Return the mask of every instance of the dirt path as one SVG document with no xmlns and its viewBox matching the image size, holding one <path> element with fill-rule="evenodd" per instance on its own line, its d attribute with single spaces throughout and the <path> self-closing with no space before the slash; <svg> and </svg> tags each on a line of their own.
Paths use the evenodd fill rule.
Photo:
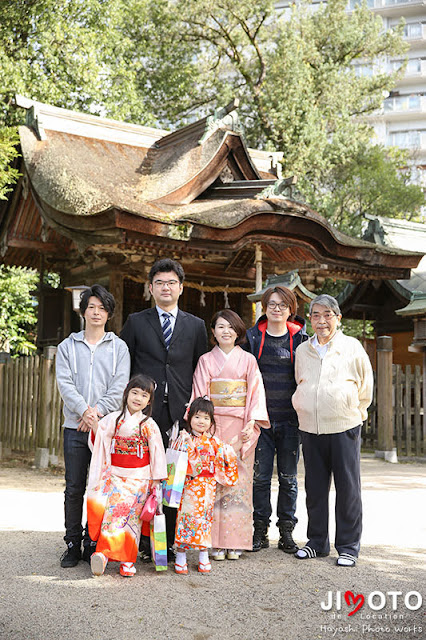
<svg viewBox="0 0 426 640">
<path fill-rule="evenodd" d="M 367 457 L 363 461 L 364 510 L 366 517 L 366 536 L 359 562 L 353 570 L 335 567 L 335 551 L 327 558 L 300 562 L 278 550 L 274 542 L 269 550 L 245 555 L 237 562 L 214 563 L 212 574 L 207 577 L 196 572 L 196 555 L 190 554 L 190 572 L 188 576 L 176 576 L 172 570 L 156 574 L 152 566 L 138 563 L 136 578 L 121 579 L 113 562 L 102 578 L 92 578 L 88 564 L 82 563 L 72 569 L 64 570 L 59 567 L 59 557 L 63 549 L 62 532 L 63 476 L 21 467 L 0 469 L 0 631 L 1 640 L 214 640 L 219 639 L 321 640 L 328 639 L 361 640 L 421 638 L 425 636 L 424 605 L 416 610 L 407 609 L 403 601 L 407 592 L 420 592 L 425 600 L 425 522 L 426 486 L 424 465 L 391 465 Z M 302 512 L 296 539 L 304 543 L 305 521 Z M 383 609 L 373 611 L 367 599 L 374 591 L 379 592 L 370 603 L 377 608 L 384 598 Z M 364 605 L 352 616 L 347 615 L 353 610 L 362 594 L 365 599 Z M 329 591 L 333 597 L 333 607 L 326 612 L 320 604 L 327 603 Z M 416 594 L 409 596 L 408 606 L 417 606 Z M 334 599 L 340 590 L 342 605 L 338 610 Z M 402 596 L 388 596 L 388 591 L 402 592 Z M 300 506 L 303 513 L 303 481 Z M 392 610 L 392 597 L 396 600 L 396 609 Z M 410 532 L 410 545 L 405 541 Z"/>
</svg>

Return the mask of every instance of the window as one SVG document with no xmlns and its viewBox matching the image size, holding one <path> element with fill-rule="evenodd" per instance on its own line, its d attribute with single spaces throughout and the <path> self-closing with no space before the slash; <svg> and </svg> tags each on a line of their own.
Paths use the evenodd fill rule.
<svg viewBox="0 0 426 640">
<path fill-rule="evenodd" d="M 404 37 L 408 39 L 422 39 L 423 33 L 423 27 L 422 23 L 410 23 L 405 25 L 404 30 Z"/>
<path fill-rule="evenodd" d="M 406 75 L 413 75 L 421 73 L 421 59 L 420 58 L 416 59 L 409 59 L 407 63 L 406 70 Z M 404 64 L 404 60 L 394 60 L 389 63 L 390 68 L 392 71 L 396 71 L 400 69 Z"/>
<path fill-rule="evenodd" d="M 362 0 L 349 0 L 348 7 L 348 11 L 352 11 L 358 6 L 362 4 Z M 368 8 L 372 9 L 376 6 L 381 6 L 381 0 L 367 0 L 367 4 Z"/>
<path fill-rule="evenodd" d="M 421 132 L 417 130 L 410 130 L 406 131 L 394 132 L 390 134 L 388 140 L 390 145 L 394 146 L 403 147 L 420 147 L 421 137 Z"/>
<path fill-rule="evenodd" d="M 354 69 L 356 77 L 369 77 L 373 76 L 374 71 L 372 65 L 364 64 L 356 64 L 358 65 L 354 65 Z"/>
</svg>

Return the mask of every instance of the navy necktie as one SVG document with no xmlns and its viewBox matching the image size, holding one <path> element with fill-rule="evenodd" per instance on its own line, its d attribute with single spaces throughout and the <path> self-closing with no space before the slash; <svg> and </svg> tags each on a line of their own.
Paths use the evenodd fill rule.
<svg viewBox="0 0 426 640">
<path fill-rule="evenodd" d="M 162 323 L 163 321 L 162 328 L 163 334 L 167 350 L 169 347 L 172 335 L 172 329 L 171 325 L 170 316 L 171 314 L 164 312 L 162 314 Z"/>
</svg>

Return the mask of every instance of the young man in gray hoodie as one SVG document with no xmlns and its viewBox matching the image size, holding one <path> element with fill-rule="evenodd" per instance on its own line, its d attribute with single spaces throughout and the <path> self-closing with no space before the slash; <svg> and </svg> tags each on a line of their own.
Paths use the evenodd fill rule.
<svg viewBox="0 0 426 640">
<path fill-rule="evenodd" d="M 84 330 L 71 335 L 59 344 L 56 357 L 56 375 L 58 387 L 63 400 L 64 426 L 65 494 L 65 541 L 68 547 L 61 558 L 61 567 L 66 568 L 76 566 L 80 559 L 88 561 L 96 546 L 91 540 L 86 526 L 83 534 L 82 518 L 83 504 L 91 455 L 88 445 L 88 438 L 92 425 L 105 415 L 120 408 L 124 389 L 129 379 L 130 369 L 130 356 L 126 343 L 111 332 L 105 332 L 105 326 L 108 319 L 112 317 L 115 307 L 114 297 L 102 285 L 94 285 L 83 292 L 80 303 L 80 310 L 85 322 Z M 83 539 L 83 554 L 81 554 L 81 543 Z"/>
</svg>

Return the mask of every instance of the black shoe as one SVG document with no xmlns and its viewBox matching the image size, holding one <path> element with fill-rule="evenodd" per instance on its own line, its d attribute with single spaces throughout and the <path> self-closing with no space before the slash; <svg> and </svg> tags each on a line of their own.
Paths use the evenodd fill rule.
<svg viewBox="0 0 426 640">
<path fill-rule="evenodd" d="M 87 545 L 83 545 L 83 547 L 82 560 L 88 563 L 90 563 L 91 559 L 91 557 L 96 550 L 96 543 L 92 543 Z"/>
<path fill-rule="evenodd" d="M 60 562 L 62 568 L 69 568 L 73 567 L 77 565 L 81 558 L 81 551 L 80 547 L 73 543 L 69 541 L 67 550 L 62 554 Z"/>
<path fill-rule="evenodd" d="M 286 553 L 293 554 L 298 551 L 298 547 L 295 542 L 292 536 L 292 532 L 294 528 L 295 524 L 291 521 L 286 521 L 283 523 L 278 525 L 280 536 L 278 543 L 278 548 Z"/>
<path fill-rule="evenodd" d="M 149 536 L 144 536 L 142 535 L 140 539 L 139 548 L 140 556 L 139 556 L 142 563 L 150 563 L 152 559 L 151 555 L 151 551 L 150 540 Z"/>
<path fill-rule="evenodd" d="M 143 549 L 142 551 L 141 549 L 139 556 L 142 563 L 150 563 L 152 559 L 151 557 L 151 553 Z"/>
<path fill-rule="evenodd" d="M 259 520 L 254 522 L 253 546 L 252 551 L 255 552 L 259 551 L 262 549 L 269 548 L 268 527 L 268 523 Z"/>
</svg>

